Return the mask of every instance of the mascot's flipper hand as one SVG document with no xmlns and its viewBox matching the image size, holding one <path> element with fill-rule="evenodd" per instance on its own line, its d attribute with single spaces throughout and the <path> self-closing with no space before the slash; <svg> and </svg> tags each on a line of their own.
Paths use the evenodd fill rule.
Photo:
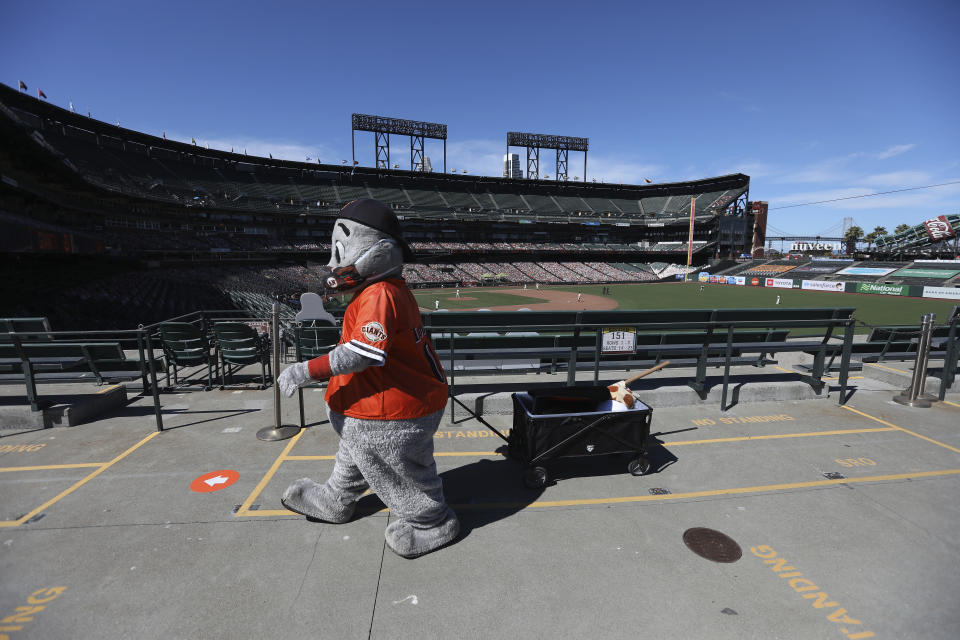
<svg viewBox="0 0 960 640">
<path fill-rule="evenodd" d="M 314 381 L 325 380 L 331 376 L 329 354 L 312 359 L 308 362 L 295 363 L 283 371 L 277 378 L 277 384 L 280 390 L 285 396 L 290 397 L 299 388 Z"/>
<path fill-rule="evenodd" d="M 291 397 L 297 389 L 313 381 L 309 372 L 308 364 L 305 362 L 297 362 L 286 369 L 277 377 L 277 383 L 281 392 L 287 397 Z"/>
</svg>

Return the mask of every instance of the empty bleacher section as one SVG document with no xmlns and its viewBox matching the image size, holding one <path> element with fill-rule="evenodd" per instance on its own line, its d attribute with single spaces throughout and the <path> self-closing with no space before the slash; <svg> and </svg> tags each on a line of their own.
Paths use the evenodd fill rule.
<svg viewBox="0 0 960 640">
<path fill-rule="evenodd" d="M 160 230 L 177 230 L 183 237 L 172 237 L 174 249 L 264 250 L 241 241 L 239 248 L 219 227 L 238 227 L 234 234 L 280 236 L 285 242 L 265 242 L 265 249 L 293 250 L 295 246 L 317 244 L 324 238 L 331 218 L 344 203 L 357 198 L 376 197 L 392 205 L 403 215 L 412 239 L 437 233 L 425 223 L 437 219 L 476 223 L 453 231 L 459 236 L 475 238 L 477 223 L 491 236 L 490 222 L 508 223 L 511 228 L 501 233 L 505 242 L 524 240 L 531 230 L 518 226 L 530 222 L 563 222 L 563 226 L 541 232 L 547 241 L 563 244 L 565 234 L 574 245 L 591 241 L 606 246 L 615 235 L 635 252 L 644 238 L 654 232 L 665 245 L 657 251 L 672 250 L 684 237 L 691 198 L 696 197 L 697 251 L 705 247 L 717 217 L 729 214 L 748 215 L 745 200 L 750 178 L 740 174 L 689 182 L 645 185 L 613 185 L 436 174 L 296 162 L 203 148 L 110 125 L 35 99 L 0 85 L 0 126 L 17 141 L 16 147 L 35 162 L 53 163 L 69 176 L 27 185 L 42 172 L 28 172 L 23 184 L 13 176 L 17 187 L 38 195 L 46 187 L 62 187 L 67 180 L 73 193 L 83 183 L 90 199 L 111 199 L 112 209 L 130 211 L 120 197 L 132 198 L 141 205 L 138 217 L 149 216 L 158 222 Z M 317 218 L 316 229 L 298 229 L 315 242 L 292 242 L 282 236 L 294 230 L 276 227 L 278 222 L 288 226 L 304 215 Z M 200 226 L 215 234 L 205 246 L 197 246 L 188 236 Z M 212 211 L 224 214 L 202 224 L 187 213 Z"/>
</svg>

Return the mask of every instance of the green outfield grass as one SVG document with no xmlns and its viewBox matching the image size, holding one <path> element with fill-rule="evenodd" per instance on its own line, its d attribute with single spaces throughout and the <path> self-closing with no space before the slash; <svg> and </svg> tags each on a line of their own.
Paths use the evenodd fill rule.
<svg viewBox="0 0 960 640">
<path fill-rule="evenodd" d="M 658 283 L 654 284 L 609 284 L 612 298 L 616 300 L 620 309 L 649 309 L 760 308 L 775 307 L 777 296 L 781 297 L 780 308 L 841 307 L 855 307 L 855 318 L 869 325 L 919 324 L 922 313 L 935 313 L 938 323 L 943 321 L 957 302 L 946 300 L 860 294 L 822 292 L 742 286 L 705 284 L 701 293 L 699 283 Z M 414 292 L 422 308 L 433 309 L 435 300 L 439 299 L 441 308 L 452 309 L 488 308 L 501 305 L 530 305 L 530 309 L 537 309 L 534 305 L 542 301 L 525 296 L 504 293 L 501 288 L 461 288 L 461 295 L 476 298 L 475 300 L 457 300 L 453 289 L 418 290 Z M 602 296 L 603 286 L 599 285 L 569 286 L 541 286 L 541 290 L 558 290 Z M 861 327 L 858 332 L 866 332 L 866 328 Z"/>
<path fill-rule="evenodd" d="M 506 293 L 501 289 L 491 287 L 489 288 L 480 288 L 460 289 L 461 296 L 475 298 L 475 300 L 456 299 L 456 289 L 452 288 L 429 290 L 413 290 L 414 294 L 420 307 L 433 310 L 436 300 L 440 300 L 440 308 L 453 310 L 460 309 L 471 309 L 497 306 L 542 304 L 545 300 L 516 294 Z"/>
</svg>

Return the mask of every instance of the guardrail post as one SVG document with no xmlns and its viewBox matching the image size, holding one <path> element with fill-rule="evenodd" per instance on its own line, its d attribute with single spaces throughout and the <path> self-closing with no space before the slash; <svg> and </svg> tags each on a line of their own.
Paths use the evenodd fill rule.
<svg viewBox="0 0 960 640">
<path fill-rule="evenodd" d="M 846 391 L 849 379 L 849 369 L 852 350 L 854 331 L 854 320 L 852 316 L 847 320 L 844 334 L 844 338 L 839 376 L 839 383 L 840 387 L 839 398 L 839 404 L 842 405 L 846 403 Z"/>
<path fill-rule="evenodd" d="M 900 394 L 892 398 L 894 402 L 902 405 L 920 408 L 929 408 L 937 398 L 923 393 L 925 384 L 928 359 L 935 314 L 930 313 L 922 315 L 922 320 L 916 358 L 910 386 Z"/>
<path fill-rule="evenodd" d="M 289 438 L 301 431 L 299 426 L 281 424 L 281 403 L 279 386 L 276 381 L 279 374 L 279 303 L 273 303 L 272 308 L 271 336 L 273 387 L 274 413 L 274 426 L 266 427 L 257 432 L 257 439 L 265 441 L 275 441 Z"/>
<path fill-rule="evenodd" d="M 948 319 L 950 323 L 950 328 L 947 340 L 940 386 L 937 398 L 940 401 L 944 401 L 947 388 L 952 385 L 955 370 L 957 367 L 958 353 L 958 323 L 960 320 L 960 307 L 954 307 L 952 316 Z"/>
<path fill-rule="evenodd" d="M 151 388 L 154 404 L 155 414 L 157 426 L 157 431 L 163 431 L 162 411 L 159 398 L 159 394 L 154 355 L 151 335 L 147 331 L 146 340 L 146 351 L 144 351 L 143 329 L 138 329 L 138 341 L 140 344 L 141 353 L 148 358 Z"/>
</svg>

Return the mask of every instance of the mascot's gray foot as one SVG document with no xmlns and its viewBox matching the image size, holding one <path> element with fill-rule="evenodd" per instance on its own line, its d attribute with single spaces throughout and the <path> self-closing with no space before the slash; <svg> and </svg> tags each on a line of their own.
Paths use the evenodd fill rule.
<svg viewBox="0 0 960 640">
<path fill-rule="evenodd" d="M 305 516 L 326 522 L 338 524 L 347 522 L 351 519 L 355 510 L 356 503 L 345 505 L 333 497 L 326 485 L 317 483 L 308 478 L 301 478 L 290 485 L 284 492 L 281 499 L 283 506 L 290 510 Z"/>
<path fill-rule="evenodd" d="M 448 508 L 446 517 L 440 523 L 428 528 L 418 528 L 407 520 L 397 520 L 388 525 L 385 534 L 387 546 L 398 555 L 405 558 L 415 558 L 435 550 L 453 541 L 459 533 L 459 522 L 453 511 Z"/>
</svg>

